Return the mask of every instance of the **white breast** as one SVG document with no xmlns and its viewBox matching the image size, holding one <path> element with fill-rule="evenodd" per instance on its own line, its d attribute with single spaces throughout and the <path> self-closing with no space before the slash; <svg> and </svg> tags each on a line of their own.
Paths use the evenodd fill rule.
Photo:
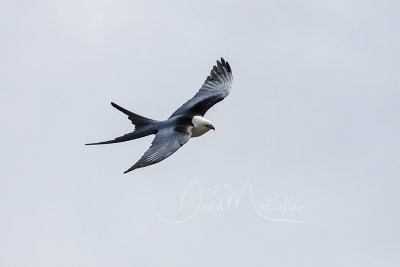
<svg viewBox="0 0 400 267">
<path fill-rule="evenodd" d="M 208 128 L 203 127 L 199 126 L 201 127 L 193 127 L 192 130 L 192 136 L 190 137 L 197 137 L 202 135 L 208 131 L 210 129 Z"/>
</svg>

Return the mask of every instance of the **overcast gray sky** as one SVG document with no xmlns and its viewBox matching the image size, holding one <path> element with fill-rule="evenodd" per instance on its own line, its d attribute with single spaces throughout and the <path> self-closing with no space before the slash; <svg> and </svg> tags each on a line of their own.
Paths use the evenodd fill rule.
<svg viewBox="0 0 400 267">
<path fill-rule="evenodd" d="M 400 74 L 399 1 L 317 1 L 143 1 L 95 0 L 40 1 L 0 1 L 0 115 L 1 119 L 0 266 L 289 266 L 400 266 L 399 200 L 400 152 L 399 98 Z M 235 82 L 230 95 L 206 114 L 217 130 L 191 140 L 175 154 L 161 163 L 123 175 L 123 171 L 135 163 L 151 143 L 152 137 L 110 146 L 85 147 L 83 143 L 111 139 L 134 129 L 123 114 L 112 108 L 108 102 L 113 101 L 139 114 L 156 119 L 164 119 L 198 90 L 215 62 L 221 55 L 231 63 Z"/>
</svg>

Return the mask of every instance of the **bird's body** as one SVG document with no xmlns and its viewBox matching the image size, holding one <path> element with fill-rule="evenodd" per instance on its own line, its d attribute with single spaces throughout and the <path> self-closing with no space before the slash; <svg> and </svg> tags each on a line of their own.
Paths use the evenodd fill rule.
<svg viewBox="0 0 400 267">
<path fill-rule="evenodd" d="M 213 67 L 210 74 L 197 94 L 174 112 L 167 120 L 161 121 L 154 120 L 141 116 L 123 108 L 115 103 L 111 103 L 113 107 L 126 114 L 131 121 L 135 126 L 135 130 L 132 132 L 108 141 L 86 144 L 88 145 L 109 144 L 123 142 L 154 134 L 156 135 L 150 147 L 138 162 L 125 172 L 126 173 L 135 169 L 151 165 L 159 162 L 173 154 L 191 138 L 201 136 L 211 129 L 215 130 L 212 122 L 204 118 L 204 114 L 215 104 L 223 100 L 230 92 L 233 80 L 231 69 L 228 62 L 221 58 L 221 61 L 217 61 L 217 65 Z"/>
</svg>

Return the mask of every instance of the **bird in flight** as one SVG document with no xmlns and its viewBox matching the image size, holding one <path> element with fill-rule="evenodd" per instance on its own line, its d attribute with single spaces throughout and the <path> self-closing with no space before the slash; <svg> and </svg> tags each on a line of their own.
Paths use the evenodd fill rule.
<svg viewBox="0 0 400 267">
<path fill-rule="evenodd" d="M 136 139 L 150 135 L 155 134 L 155 137 L 150 147 L 144 154 L 137 163 L 123 173 L 125 173 L 160 162 L 173 154 L 191 138 L 200 136 L 212 129 L 215 130 L 212 122 L 204 118 L 205 113 L 214 105 L 222 100 L 229 95 L 232 85 L 233 78 L 231 68 L 228 62 L 221 58 L 213 68 L 200 89 L 193 98 L 189 100 L 176 110 L 167 120 L 159 121 L 147 118 L 134 113 L 112 102 L 111 105 L 115 108 L 127 115 L 129 120 L 135 125 L 134 131 L 108 141 L 85 144 L 88 145 L 94 145 L 118 143 Z"/>
</svg>

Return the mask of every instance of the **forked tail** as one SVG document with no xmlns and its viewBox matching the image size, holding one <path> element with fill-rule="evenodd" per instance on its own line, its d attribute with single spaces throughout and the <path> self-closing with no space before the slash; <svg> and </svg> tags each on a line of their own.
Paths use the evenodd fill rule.
<svg viewBox="0 0 400 267">
<path fill-rule="evenodd" d="M 116 138 L 112 140 L 100 142 L 85 144 L 90 145 L 109 144 L 123 142 L 132 140 L 147 136 L 153 134 L 157 133 L 157 129 L 156 124 L 157 126 L 158 121 L 147 118 L 134 113 L 112 102 L 111 101 L 111 105 L 115 108 L 127 115 L 129 120 L 135 125 L 135 131 Z"/>
</svg>

